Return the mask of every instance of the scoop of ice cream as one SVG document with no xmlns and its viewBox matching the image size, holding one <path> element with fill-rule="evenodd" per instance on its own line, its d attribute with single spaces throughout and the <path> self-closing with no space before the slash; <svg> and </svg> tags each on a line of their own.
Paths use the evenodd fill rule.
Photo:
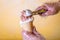
<svg viewBox="0 0 60 40">
<path fill-rule="evenodd" d="M 24 16 L 31 16 L 32 15 L 32 11 L 27 9 L 26 11 L 25 9 L 26 15 Z"/>
</svg>

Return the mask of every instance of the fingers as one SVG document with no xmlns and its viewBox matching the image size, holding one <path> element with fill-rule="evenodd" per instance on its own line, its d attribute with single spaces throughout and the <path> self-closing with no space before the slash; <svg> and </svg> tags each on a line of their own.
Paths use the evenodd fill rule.
<svg viewBox="0 0 60 40">
<path fill-rule="evenodd" d="M 48 10 L 45 14 L 46 16 L 53 15 L 57 13 L 57 8 L 56 10 L 57 6 L 56 8 L 55 3 L 50 4 L 52 3 L 48 4 L 45 4 L 45 6 L 46 6 Z"/>
<path fill-rule="evenodd" d="M 39 7 L 35 10 L 40 10 L 44 9 L 46 11 L 39 13 L 37 13 L 41 16 L 45 16 L 43 14 L 48 11 L 47 7 L 44 5 L 43 5 Z"/>
</svg>

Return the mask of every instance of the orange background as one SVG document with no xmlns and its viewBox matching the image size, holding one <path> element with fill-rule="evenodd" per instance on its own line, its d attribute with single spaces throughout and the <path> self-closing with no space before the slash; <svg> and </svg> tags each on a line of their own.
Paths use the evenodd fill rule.
<svg viewBox="0 0 60 40">
<path fill-rule="evenodd" d="M 22 8 L 23 5 L 21 5 L 25 2 L 21 0 L 0 0 L 0 40 L 11 40 L 9 39 L 14 40 L 12 39 L 17 40 L 21 39 L 20 40 L 22 39 L 21 30 L 19 22 L 20 19 L 19 18 L 20 9 L 21 10 L 26 8 Z M 60 11 L 58 14 L 53 16 L 45 17 L 44 18 L 37 15 L 38 16 L 33 16 L 35 17 L 34 24 L 37 29 L 37 31 L 43 35 L 47 40 L 60 40 Z M 42 2 L 46 2 L 48 0 L 42 0 Z M 54 1 L 52 2 L 57 1 L 59 0 L 57 0 L 53 0 L 50 2 Z M 34 10 L 34 8 L 30 9 L 32 8 L 29 9 Z M 31 7 L 33 7 L 32 5 Z M 49 1 L 50 1 L 51 0 L 49 0 Z M 38 3 L 38 2 L 37 1 L 37 3 Z"/>
</svg>

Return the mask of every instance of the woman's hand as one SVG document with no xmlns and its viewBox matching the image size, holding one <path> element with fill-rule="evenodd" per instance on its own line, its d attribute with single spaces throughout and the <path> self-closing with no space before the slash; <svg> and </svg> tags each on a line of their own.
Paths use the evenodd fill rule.
<svg viewBox="0 0 60 40">
<path fill-rule="evenodd" d="M 24 40 L 45 40 L 45 38 L 40 34 L 36 31 L 35 27 L 34 26 L 32 33 L 31 33 L 27 31 L 23 30 L 22 33 L 23 37 L 22 35 L 23 39 Z"/>
<path fill-rule="evenodd" d="M 48 11 L 45 12 L 40 14 L 40 16 L 47 16 L 57 14 L 57 13 L 60 9 L 60 5 L 59 7 L 60 2 L 56 2 L 54 3 L 46 3 L 36 9 L 37 10 L 39 10 L 44 9 Z"/>
</svg>

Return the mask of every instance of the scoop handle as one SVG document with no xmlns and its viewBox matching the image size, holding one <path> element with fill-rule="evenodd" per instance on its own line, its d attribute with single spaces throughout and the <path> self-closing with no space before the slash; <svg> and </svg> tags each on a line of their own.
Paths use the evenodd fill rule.
<svg viewBox="0 0 60 40">
<path fill-rule="evenodd" d="M 32 15 L 37 15 L 37 14 L 46 12 L 46 10 L 45 9 L 41 9 L 41 10 L 34 11 L 33 10 Z"/>
</svg>

